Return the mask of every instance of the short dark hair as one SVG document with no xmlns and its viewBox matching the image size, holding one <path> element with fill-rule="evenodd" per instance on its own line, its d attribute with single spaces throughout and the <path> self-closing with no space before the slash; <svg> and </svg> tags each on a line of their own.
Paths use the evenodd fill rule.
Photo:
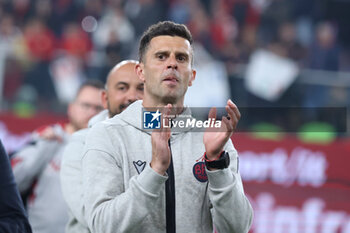
<svg viewBox="0 0 350 233">
<path fill-rule="evenodd" d="M 104 90 L 104 86 L 103 82 L 99 81 L 101 80 L 93 79 L 88 79 L 88 80 L 82 83 L 77 91 L 75 98 L 76 99 L 79 95 L 82 90 L 86 87 L 92 87 L 97 89 Z"/>
<path fill-rule="evenodd" d="M 139 61 L 142 62 L 147 49 L 151 40 L 155 37 L 165 35 L 174 36 L 178 36 L 183 38 L 189 41 L 189 42 L 191 46 L 193 42 L 192 36 L 190 32 L 187 27 L 183 24 L 178 24 L 171 21 L 163 21 L 149 27 L 143 34 L 140 41 L 139 50 Z"/>
</svg>

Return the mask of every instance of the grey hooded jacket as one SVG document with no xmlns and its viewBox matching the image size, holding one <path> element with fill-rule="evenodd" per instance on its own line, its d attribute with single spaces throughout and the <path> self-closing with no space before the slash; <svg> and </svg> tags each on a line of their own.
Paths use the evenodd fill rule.
<svg viewBox="0 0 350 233">
<path fill-rule="evenodd" d="M 60 176 L 63 196 L 68 206 L 68 210 L 69 220 L 66 227 L 66 233 L 88 233 L 90 232 L 85 221 L 84 216 L 84 211 L 82 199 L 83 195 L 82 180 L 81 159 L 83 155 L 85 140 L 88 131 L 90 127 L 98 122 L 108 119 L 108 110 L 104 110 L 89 120 L 89 128 L 82 129 L 74 133 L 71 137 L 63 152 L 63 156 L 61 166 Z"/>
<path fill-rule="evenodd" d="M 166 232 L 165 182 L 169 177 L 160 175 L 149 166 L 152 156 L 151 132 L 143 129 L 142 122 L 142 101 L 136 101 L 123 112 L 111 119 L 98 123 L 90 129 L 86 138 L 85 151 L 82 158 L 82 176 L 84 193 L 83 204 L 85 211 L 85 219 L 91 231 L 97 233 L 136 232 L 151 233 Z M 215 171 L 206 171 L 208 182 L 202 182 L 196 178 L 194 166 L 198 163 L 198 159 L 204 154 L 203 133 L 187 131 L 180 132 L 172 132 L 170 142 L 175 176 L 175 188 L 176 232 L 183 233 L 193 232 L 212 233 L 214 225 L 216 230 L 221 233 L 238 232 L 248 232 L 252 219 L 252 208 L 244 193 L 241 178 L 237 169 L 237 154 L 230 139 L 224 149 L 229 153 L 231 161 L 229 168 Z"/>
</svg>

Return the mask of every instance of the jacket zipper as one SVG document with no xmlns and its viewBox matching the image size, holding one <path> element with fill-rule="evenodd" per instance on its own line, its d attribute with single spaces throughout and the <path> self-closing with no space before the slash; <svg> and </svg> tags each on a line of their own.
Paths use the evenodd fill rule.
<svg viewBox="0 0 350 233">
<path fill-rule="evenodd" d="M 175 207 L 175 186 L 174 173 L 174 169 L 172 155 L 170 139 L 169 139 L 168 143 L 170 151 L 170 155 L 171 159 L 169 167 L 167 170 L 168 178 L 165 184 L 166 198 L 166 232 L 169 233 L 175 233 L 176 231 L 176 217 L 175 212 L 176 214 Z"/>
</svg>

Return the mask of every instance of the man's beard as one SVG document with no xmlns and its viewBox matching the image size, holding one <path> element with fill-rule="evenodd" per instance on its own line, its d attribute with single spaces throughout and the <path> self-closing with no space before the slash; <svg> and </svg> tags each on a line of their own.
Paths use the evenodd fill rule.
<svg viewBox="0 0 350 233">
<path fill-rule="evenodd" d="M 125 110 L 129 105 L 133 103 L 134 102 L 130 102 L 126 104 L 123 104 L 119 105 L 119 107 L 115 110 L 114 110 L 110 107 L 110 103 L 108 102 L 107 102 L 109 117 L 111 118 Z"/>
<path fill-rule="evenodd" d="M 177 102 L 178 98 L 174 96 L 164 96 L 161 100 L 164 105 L 171 104 L 175 104 Z"/>
<path fill-rule="evenodd" d="M 133 103 L 134 102 L 130 102 L 127 104 L 121 104 L 119 107 L 119 113 L 120 113 L 126 109 L 129 105 Z"/>
</svg>

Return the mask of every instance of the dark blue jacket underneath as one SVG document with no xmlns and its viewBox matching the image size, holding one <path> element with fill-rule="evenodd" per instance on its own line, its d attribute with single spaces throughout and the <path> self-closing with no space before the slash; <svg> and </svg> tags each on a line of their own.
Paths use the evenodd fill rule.
<svg viewBox="0 0 350 233">
<path fill-rule="evenodd" d="M 0 233 L 25 233 L 32 232 L 25 211 L 23 204 L 16 186 L 15 180 L 12 171 L 8 156 L 0 139 Z"/>
</svg>

